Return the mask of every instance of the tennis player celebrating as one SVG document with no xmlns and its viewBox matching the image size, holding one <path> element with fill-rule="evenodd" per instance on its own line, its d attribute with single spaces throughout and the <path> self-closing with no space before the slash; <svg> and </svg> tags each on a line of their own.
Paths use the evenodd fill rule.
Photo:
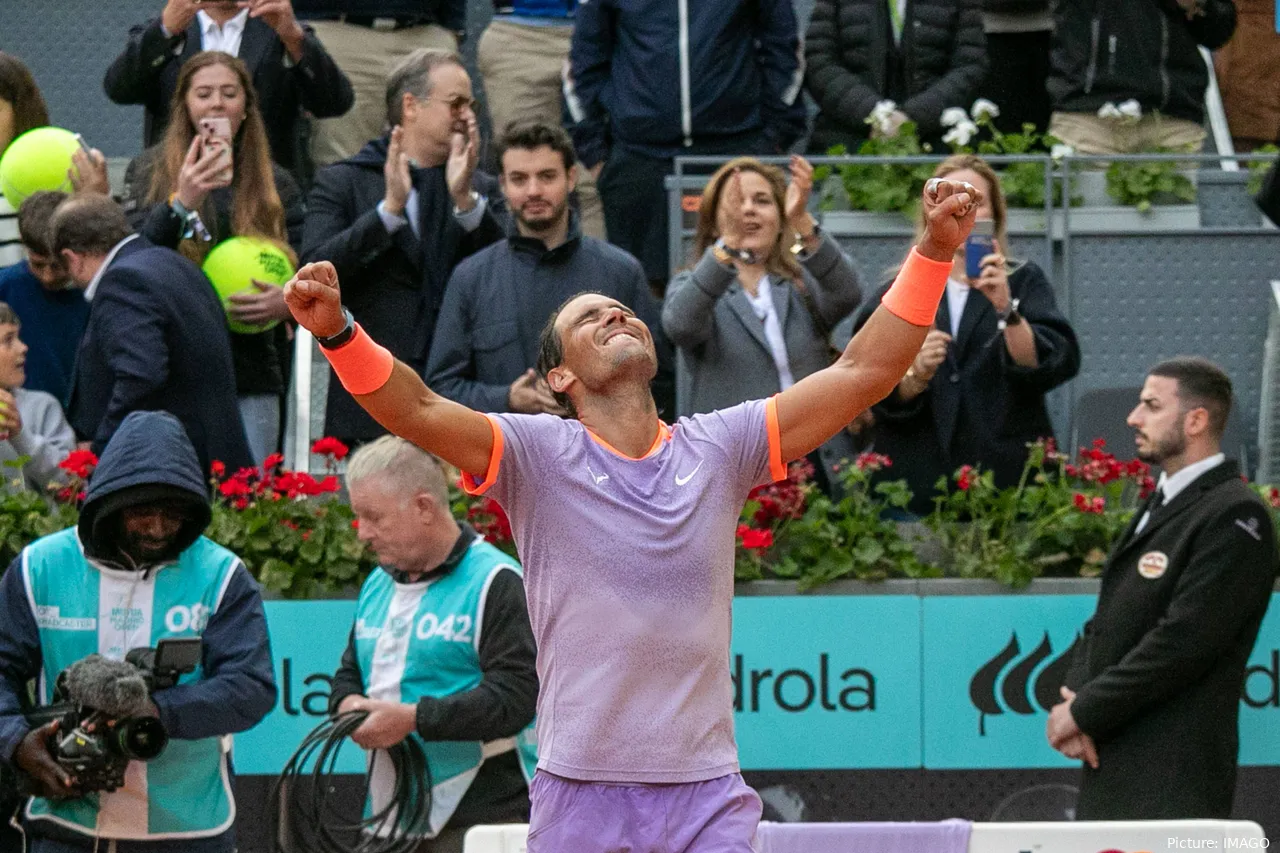
<svg viewBox="0 0 1280 853">
<path fill-rule="evenodd" d="M 980 192 L 968 185 L 934 178 L 924 192 L 927 228 L 874 315 L 835 363 L 772 398 L 663 424 L 649 389 L 658 365 L 650 330 L 617 300 L 584 293 L 562 306 L 542 333 L 539 368 L 552 392 L 574 417 L 478 413 L 430 392 L 416 373 L 370 339 L 341 307 L 337 275 L 330 263 L 306 264 L 286 287 L 286 300 L 297 321 L 316 335 L 341 382 L 383 426 L 461 469 L 468 492 L 492 494 L 508 513 L 523 564 L 541 688 L 537 706 L 538 770 L 531 787 L 530 853 L 750 853 L 762 807 L 738 772 L 729 667 L 735 528 L 747 494 L 756 485 L 786 477 L 786 463 L 812 451 L 894 388 L 919 351 L 936 312 L 953 259 L 971 229 Z M 730 204 L 720 247 L 748 239 L 737 205 Z"/>
</svg>

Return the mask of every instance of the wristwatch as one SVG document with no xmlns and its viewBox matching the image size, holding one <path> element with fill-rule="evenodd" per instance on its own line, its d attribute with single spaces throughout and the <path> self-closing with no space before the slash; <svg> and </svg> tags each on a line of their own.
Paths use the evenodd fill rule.
<svg viewBox="0 0 1280 853">
<path fill-rule="evenodd" d="M 801 255 L 805 250 L 804 245 L 805 237 L 797 232 L 795 235 L 795 240 L 791 248 L 791 252 L 796 255 Z M 813 228 L 810 237 L 816 241 L 820 242 L 822 237 L 822 230 L 820 224 L 815 220 L 813 223 Z"/>
<path fill-rule="evenodd" d="M 471 204 L 471 208 L 465 211 L 455 204 L 453 212 L 455 216 L 463 216 L 474 211 L 476 206 L 480 203 L 481 196 L 476 190 L 472 189 L 469 194 Z"/>
<path fill-rule="evenodd" d="M 748 265 L 756 265 L 759 260 L 755 253 L 746 249 L 736 249 L 728 246 L 722 236 L 712 246 L 713 254 L 720 263 L 728 265 L 735 259 Z"/>
<path fill-rule="evenodd" d="M 1018 313 L 1018 308 L 1020 303 L 1020 299 L 1012 299 L 1004 312 L 998 313 L 998 328 L 1002 331 L 1009 326 L 1015 326 L 1019 324 L 1023 321 L 1022 315 Z"/>
<path fill-rule="evenodd" d="M 331 336 L 316 338 L 318 344 L 323 348 L 332 350 L 338 348 L 349 341 L 355 335 L 355 321 L 349 309 L 343 307 L 344 325 L 340 331 Z"/>
</svg>

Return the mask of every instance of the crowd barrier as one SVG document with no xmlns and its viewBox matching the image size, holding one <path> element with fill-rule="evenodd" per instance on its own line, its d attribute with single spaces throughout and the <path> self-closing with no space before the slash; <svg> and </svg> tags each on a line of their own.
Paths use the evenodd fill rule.
<svg viewBox="0 0 1280 853">
<path fill-rule="evenodd" d="M 828 823 L 790 824 L 761 823 L 758 835 L 758 853 L 957 853 L 1152 853 L 1182 850 L 1265 850 L 1270 844 L 1259 824 L 1249 821 L 1189 820 L 1175 821 L 971 823 L 967 844 L 955 830 L 957 822 L 884 824 Z M 526 853 L 527 825 L 475 826 L 465 836 L 464 853 Z"/>
</svg>

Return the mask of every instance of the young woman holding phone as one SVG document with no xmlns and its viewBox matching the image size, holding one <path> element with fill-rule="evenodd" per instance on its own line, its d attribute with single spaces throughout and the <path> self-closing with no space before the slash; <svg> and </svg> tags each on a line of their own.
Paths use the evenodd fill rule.
<svg viewBox="0 0 1280 853">
<path fill-rule="evenodd" d="M 240 59 L 215 51 L 205 51 L 188 60 L 181 72 L 171 108 L 171 118 L 161 142 L 137 157 L 127 168 L 124 206 L 136 228 L 152 243 L 176 249 L 199 265 L 218 242 L 234 236 L 250 236 L 274 242 L 295 261 L 305 214 L 303 195 L 289 173 L 271 161 L 266 133 L 248 70 Z M 230 333 L 242 417 L 254 456 L 260 460 L 277 449 L 289 346 L 285 325 L 252 334 Z M 256 282 L 257 293 L 232 295 L 231 317 L 244 324 L 261 325 L 290 318 L 279 287 Z"/>
</svg>

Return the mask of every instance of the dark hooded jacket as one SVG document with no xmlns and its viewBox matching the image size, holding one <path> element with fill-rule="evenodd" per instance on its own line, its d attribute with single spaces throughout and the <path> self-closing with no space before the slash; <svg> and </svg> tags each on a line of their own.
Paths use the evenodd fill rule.
<svg viewBox="0 0 1280 853">
<path fill-rule="evenodd" d="M 1203 122 L 1208 70 L 1197 48 L 1203 46 L 1213 50 L 1229 42 L 1236 25 L 1236 10 L 1232 0 L 1206 0 L 1202 15 L 1189 20 L 1176 0 L 1072 0 L 1055 4 L 1054 33 L 1048 89 L 1055 111 L 1094 113 L 1106 103 L 1137 99 L 1144 113 L 1156 112 L 1197 123 Z"/>
<path fill-rule="evenodd" d="M 179 533 L 175 557 L 198 540 L 211 517 L 208 491 L 199 462 L 180 421 L 165 412 L 134 412 L 127 416 L 107 446 L 92 477 L 78 527 L 79 538 L 90 563 L 101 562 L 123 569 L 119 548 L 119 514 L 124 508 L 159 501 L 178 503 L 189 517 Z M 201 637 L 203 644 L 202 679 L 155 693 L 153 697 L 162 722 L 172 739 L 200 739 L 245 731 L 260 721 L 276 703 L 275 679 L 259 586 L 240 562 L 235 567 Z M 29 729 L 21 713 L 27 701 L 27 683 L 39 675 L 42 659 L 39 630 L 27 596 L 20 553 L 0 579 L 0 707 L 0 762 L 8 763 Z M 116 853 L 229 853 L 235 849 L 234 829 L 213 838 L 116 843 Z M 29 825 L 27 834 L 59 839 L 78 848 L 93 849 L 93 840 L 42 821 Z M 177 570 L 166 561 L 136 569 L 148 573 Z"/>
<path fill-rule="evenodd" d="M 386 194 L 384 173 L 388 136 L 371 141 L 353 157 L 319 171 L 309 197 L 302 251 L 302 262 L 330 261 L 337 268 L 344 303 L 370 336 L 420 373 L 424 370 L 433 332 L 448 279 L 459 260 L 506 236 L 493 209 L 499 198 L 498 182 L 490 176 L 477 171 L 472 187 L 490 200 L 479 227 L 467 233 L 454 215 L 443 166 L 411 171 L 417 195 L 420 236 L 407 224 L 389 233 L 376 209 Z M 351 439 L 369 439 L 385 433 L 331 375 L 325 422 L 325 434 Z"/>
</svg>

